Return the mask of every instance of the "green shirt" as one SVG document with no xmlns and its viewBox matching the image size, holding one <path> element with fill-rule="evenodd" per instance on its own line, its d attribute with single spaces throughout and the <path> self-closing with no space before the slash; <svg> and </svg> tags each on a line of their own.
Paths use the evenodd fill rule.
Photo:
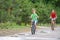
<svg viewBox="0 0 60 40">
<path fill-rule="evenodd" d="M 32 20 L 37 20 L 38 16 L 35 12 L 34 14 L 31 15 Z"/>
</svg>

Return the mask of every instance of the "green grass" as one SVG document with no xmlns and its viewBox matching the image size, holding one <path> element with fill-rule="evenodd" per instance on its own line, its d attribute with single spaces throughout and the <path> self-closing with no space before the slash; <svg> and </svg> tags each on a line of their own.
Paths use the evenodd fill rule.
<svg viewBox="0 0 60 40">
<path fill-rule="evenodd" d="M 37 25 L 42 26 L 50 26 L 50 24 L 46 24 L 48 23 L 44 24 L 42 23 Z"/>
<path fill-rule="evenodd" d="M 17 24 L 13 22 L 14 23 L 8 22 L 5 23 L 0 23 L 0 29 L 19 29 L 30 28 L 30 25 L 27 24 L 26 27 L 24 23 L 20 24 L 22 25 L 17 25 Z M 48 27 L 52 25 L 47 23 L 44 24 L 40 23 L 42 24 L 38 24 L 38 26 L 43 26 Z M 56 24 L 59 26 L 60 26 L 60 24 Z"/>
<path fill-rule="evenodd" d="M 46 23 L 44 24 L 38 24 L 38 26 L 43 26 L 48 27 L 52 25 L 47 23 Z M 60 24 L 56 24 L 56 26 L 60 26 Z"/>
<path fill-rule="evenodd" d="M 26 26 L 22 23 L 21 25 L 17 25 L 16 23 L 7 22 L 5 23 L 0 23 L 0 29 L 22 29 L 28 27 L 30 27 L 28 26 L 30 25 Z"/>
</svg>

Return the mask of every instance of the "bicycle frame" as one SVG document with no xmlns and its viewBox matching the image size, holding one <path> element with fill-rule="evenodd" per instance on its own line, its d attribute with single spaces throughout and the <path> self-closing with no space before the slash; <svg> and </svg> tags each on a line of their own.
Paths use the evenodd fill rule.
<svg viewBox="0 0 60 40">
<path fill-rule="evenodd" d="M 54 29 L 55 20 L 51 20 L 51 26 L 52 32 Z"/>
<path fill-rule="evenodd" d="M 31 33 L 34 34 L 35 34 L 36 27 L 35 26 L 35 21 L 32 22 Z"/>
</svg>

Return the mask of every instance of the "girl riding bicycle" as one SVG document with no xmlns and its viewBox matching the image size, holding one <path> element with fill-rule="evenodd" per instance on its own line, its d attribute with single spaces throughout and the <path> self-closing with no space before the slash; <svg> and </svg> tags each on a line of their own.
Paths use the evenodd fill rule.
<svg viewBox="0 0 60 40">
<path fill-rule="evenodd" d="M 54 30 L 54 29 L 53 25 L 57 23 L 56 22 L 57 14 L 56 13 L 53 9 L 50 15 L 51 21 L 51 29 Z"/>
<path fill-rule="evenodd" d="M 32 12 L 34 14 L 31 14 L 31 28 L 34 21 L 34 23 L 36 29 L 38 18 L 38 14 L 37 16 L 36 11 L 33 7 Z"/>
</svg>

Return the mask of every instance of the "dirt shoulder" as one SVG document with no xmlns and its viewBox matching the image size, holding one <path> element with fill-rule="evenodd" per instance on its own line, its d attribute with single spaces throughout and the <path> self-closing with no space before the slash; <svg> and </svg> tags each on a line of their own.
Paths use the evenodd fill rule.
<svg viewBox="0 0 60 40">
<path fill-rule="evenodd" d="M 19 28 L 21 29 L 0 29 L 0 36 L 4 36 L 11 35 L 18 33 L 22 32 L 20 33 L 25 32 L 31 31 L 30 30 L 30 28 L 21 28 L 23 29 Z"/>
</svg>

